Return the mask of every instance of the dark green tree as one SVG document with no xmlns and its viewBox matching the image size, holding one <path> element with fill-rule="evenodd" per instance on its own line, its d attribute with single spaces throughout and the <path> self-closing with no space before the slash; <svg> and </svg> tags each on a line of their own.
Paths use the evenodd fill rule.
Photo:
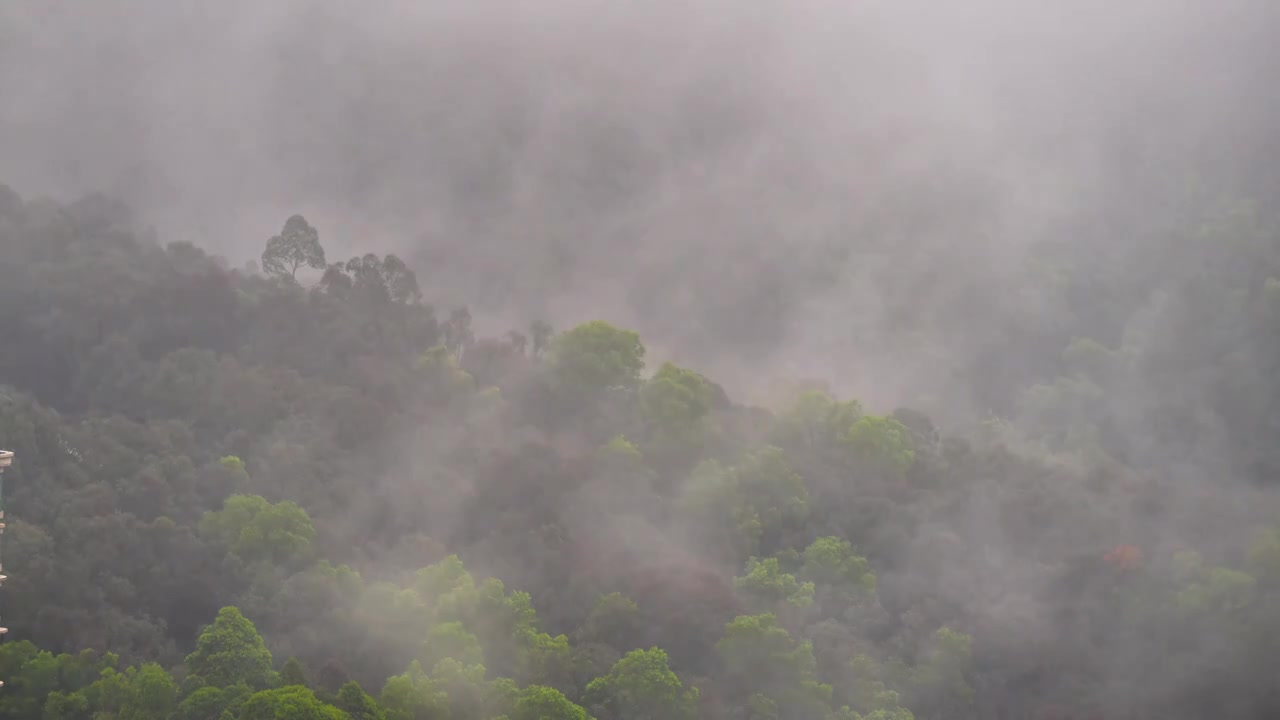
<svg viewBox="0 0 1280 720">
<path fill-rule="evenodd" d="M 287 220 L 280 235 L 276 235 L 269 239 L 261 258 L 263 270 L 269 274 L 296 280 L 296 271 L 304 266 L 322 270 L 326 266 L 324 250 L 320 243 L 318 231 L 308 223 L 302 215 L 294 215 Z"/>
<path fill-rule="evenodd" d="M 280 687 L 297 686 L 308 687 L 308 683 L 306 679 L 304 670 L 300 661 L 295 657 L 290 657 L 283 666 L 280 672 Z"/>
</svg>

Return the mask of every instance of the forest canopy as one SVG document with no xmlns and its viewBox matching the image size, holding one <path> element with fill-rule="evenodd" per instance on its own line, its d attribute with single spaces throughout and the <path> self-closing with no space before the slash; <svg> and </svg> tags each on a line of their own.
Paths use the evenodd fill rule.
<svg viewBox="0 0 1280 720">
<path fill-rule="evenodd" d="M 708 374 L 668 361 L 651 364 L 640 334 L 599 319 L 556 331 L 544 322 L 490 336 L 476 333 L 468 309 L 425 305 L 415 271 L 393 253 L 327 261 L 320 231 L 298 215 L 265 243 L 262 270 L 236 268 L 188 243 L 161 244 L 137 230 L 128 209 L 95 196 L 65 206 L 0 188 L 0 441 L 17 456 L 5 477 L 8 642 L 0 647 L 0 714 L 7 718 L 274 719 L 791 718 L 889 720 L 996 717 L 1261 717 L 1277 711 L 1272 667 L 1280 660 L 1280 516 L 1269 494 L 1245 508 L 1230 502 L 1253 489 L 1235 476 L 1194 487 L 1127 437 L 1099 399 L 1157 366 L 1159 345 L 1114 348 L 1088 338 L 1063 338 L 1062 374 L 1025 389 L 1018 414 L 950 430 L 911 408 L 873 408 L 800 383 L 769 409 L 737 402 Z M 1230 273 L 1202 279 L 1210 289 L 1231 286 L 1253 311 L 1230 320 L 1250 341 L 1222 360 L 1223 393 L 1237 392 L 1227 367 L 1275 362 L 1276 265 L 1251 284 Z M 1249 403 L 1223 416 L 1238 451 L 1229 468 L 1270 468 L 1275 450 L 1264 442 L 1280 386 L 1258 380 Z M 1196 415 L 1167 396 L 1161 405 L 1172 438 Z M 1186 511 L 1190 504 L 1234 517 L 1229 534 Z M 1221 295 L 1191 292 L 1170 307 L 1195 309 Z M 1161 366 L 1162 382 L 1176 382 L 1180 368 Z"/>
</svg>

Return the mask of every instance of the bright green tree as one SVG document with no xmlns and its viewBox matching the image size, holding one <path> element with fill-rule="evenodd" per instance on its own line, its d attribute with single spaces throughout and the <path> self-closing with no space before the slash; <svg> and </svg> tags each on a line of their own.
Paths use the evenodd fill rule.
<svg viewBox="0 0 1280 720">
<path fill-rule="evenodd" d="M 638 384 L 644 365 L 645 349 L 638 334 L 633 331 L 620 329 L 604 321 L 591 321 L 578 326 L 555 337 L 550 344 L 550 361 L 558 376 L 566 386 L 588 390 L 616 387 L 632 387 Z"/>
<path fill-rule="evenodd" d="M 259 689 L 268 687 L 272 676 L 272 656 L 255 627 L 236 607 L 223 607 L 212 624 L 206 627 L 197 640 L 195 651 L 186 657 L 186 666 L 191 675 L 214 687 L 225 687 L 241 683 Z"/>
<path fill-rule="evenodd" d="M 686 689 L 669 666 L 667 654 L 657 647 L 646 650 L 632 650 L 617 662 L 606 676 L 595 679 L 586 687 L 585 702 L 601 718 L 621 720 L 647 720 L 651 718 L 662 718 L 670 720 L 692 720 L 697 717 L 699 694 L 696 688 Z"/>
<path fill-rule="evenodd" d="M 177 705 L 178 689 L 171 675 L 157 664 L 149 663 L 141 666 L 128 682 L 122 707 L 119 716 L 119 720 L 167 720 L 174 711 Z"/>
<path fill-rule="evenodd" d="M 223 688 L 210 686 L 199 688 L 183 699 L 174 715 L 174 720 L 221 720 L 225 717 L 235 717 L 240 706 L 253 694 L 253 690 L 243 683 Z"/>
<path fill-rule="evenodd" d="M 744 575 L 734 579 L 735 589 L 746 598 L 748 604 L 758 611 L 776 611 L 784 602 L 795 608 L 807 608 L 814 602 L 814 584 L 810 582 L 799 583 L 794 575 L 782 572 L 777 558 L 768 558 L 763 560 L 753 557 L 748 561 Z"/>
<path fill-rule="evenodd" d="M 311 690 L 296 684 L 285 687 L 261 691 L 251 696 L 246 700 L 239 713 L 238 720 L 349 720 L 348 714 L 334 706 L 328 705 L 319 700 Z"/>
<path fill-rule="evenodd" d="M 902 474 L 911 467 L 915 460 L 915 452 L 911 445 L 909 430 L 897 420 L 890 417 L 876 416 L 864 416 L 853 424 L 848 433 L 848 439 L 854 449 L 860 456 L 897 474 Z"/>
<path fill-rule="evenodd" d="M 828 536 L 817 539 L 806 548 L 802 556 L 803 564 L 799 573 L 800 577 L 818 584 L 840 588 L 855 588 L 874 593 L 876 586 L 876 578 L 865 558 L 857 554 L 851 544 L 846 540 Z"/>
<path fill-rule="evenodd" d="M 532 685 L 520 691 L 510 715 L 510 720 L 587 720 L 588 716 L 583 708 L 569 701 L 560 691 L 550 687 Z"/>
<path fill-rule="evenodd" d="M 199 528 L 202 535 L 218 541 L 231 552 L 247 562 L 266 562 L 277 565 L 294 566 L 308 559 L 315 532 L 311 519 L 304 509 L 290 501 L 272 503 L 257 495 L 234 495 L 226 500 L 222 510 L 208 512 L 201 519 Z"/>
</svg>

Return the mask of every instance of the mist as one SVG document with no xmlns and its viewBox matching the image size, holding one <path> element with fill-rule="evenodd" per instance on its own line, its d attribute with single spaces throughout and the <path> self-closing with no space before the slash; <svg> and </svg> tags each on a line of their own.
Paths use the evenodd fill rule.
<svg viewBox="0 0 1280 720">
<path fill-rule="evenodd" d="M 1044 709 L 1079 702 L 1106 717 L 1178 707 L 1239 718 L 1276 705 L 1241 657 L 1269 657 L 1241 637 L 1265 624 L 1261 615 L 1200 618 L 1178 639 L 1170 609 L 1156 621 L 1106 599 L 1099 558 L 1135 546 L 1160 578 L 1134 581 L 1135 607 L 1164 591 L 1181 602 L 1196 591 L 1187 550 L 1224 584 L 1228 566 L 1253 572 L 1255 608 L 1277 592 L 1252 542 L 1280 517 L 1276 321 L 1280 314 L 1276 200 L 1280 200 L 1280 4 L 1263 0 L 1039 3 L 870 1 L 437 2 L 44 2 L 17 0 L 0 6 L 0 178 L 34 205 L 43 196 L 66 206 L 99 193 L 131 207 L 138 234 L 224 256 L 232 284 L 269 320 L 234 333 L 216 321 L 144 320 L 146 303 L 203 303 L 176 285 L 49 338 L 67 369 L 57 382 L 19 382 L 45 371 L 40 358 L 0 359 L 0 379 L 99 434 L 101 417 L 156 424 L 188 411 L 188 433 L 249 462 L 240 490 L 297 502 L 322 521 L 316 547 L 382 582 L 458 550 L 472 573 L 530 590 L 547 626 L 584 644 L 596 594 L 630 591 L 687 685 L 716 674 L 708 652 L 729 616 L 744 615 L 742 550 L 705 528 L 731 523 L 697 504 L 776 470 L 756 446 L 780 444 L 816 509 L 795 528 L 760 514 L 759 555 L 794 565 L 819 535 L 849 539 L 874 567 L 880 592 L 808 626 L 780 611 L 783 624 L 814 643 L 822 676 L 869 653 L 882 665 L 874 680 L 904 693 L 919 718 L 947 717 L 940 691 L 922 691 L 942 621 L 974 635 L 973 717 L 1074 717 Z M 600 319 L 640 333 L 647 376 L 668 360 L 703 374 L 717 391 L 699 456 L 657 430 L 650 405 L 567 396 L 556 353 L 499 347 L 497 338 L 543 320 L 561 332 Z M 433 318 L 362 309 L 329 324 L 343 295 L 307 268 L 300 287 L 272 287 L 256 266 L 267 240 L 295 213 L 317 227 L 330 263 L 393 252 L 413 271 Z M 909 472 L 821 442 L 798 388 L 829 391 L 823 424 L 858 415 L 895 419 L 912 448 Z M 323 611 L 361 617 L 359 680 L 378 683 L 414 652 L 373 584 Z M 276 605 L 255 576 L 239 604 L 261 610 L 268 640 L 311 662 L 330 648 Z M 225 415 L 210 419 L 138 378 L 182 376 L 192 368 L 257 390 L 201 396 Z M 214 451 L 186 450 L 177 431 L 162 444 L 229 488 Z M 696 585 L 707 622 L 684 633 L 665 624 Z M 14 298 L 12 314 L 44 332 L 61 318 Z M 465 306 L 476 334 L 455 344 L 449 311 Z M 193 361 L 150 323 L 223 359 Z M 637 469 L 604 430 L 636 441 L 649 467 Z M 320 437 L 349 441 L 353 456 L 306 453 Z M 86 254 L 117 242 L 107 230 L 81 232 Z M 475 385 L 477 400 L 456 398 L 454 370 Z M 317 399 L 301 389 L 319 376 L 338 390 Z M 414 345 L 439 334 L 448 362 Z M 180 512 L 217 512 L 219 499 L 202 498 Z M 1236 675 L 1195 674 L 1219 661 Z M 130 648 L 142 659 L 177 651 Z"/>
<path fill-rule="evenodd" d="M 1065 322 L 1040 287 L 1022 287 L 1028 258 L 1049 243 L 1086 259 L 1154 231 L 1183 200 L 1178 184 L 1188 169 L 1228 165 L 1235 176 L 1270 178 L 1278 100 L 1266 76 L 1276 57 L 1266 31 L 1277 17 L 1270 2 L 1107 4 L 815 2 L 503 3 L 141 3 L 20 3 L 9 3 L 0 69 L 0 148 L 11 185 L 64 199 L 101 191 L 128 202 L 168 240 L 187 240 L 239 259 L 252 259 L 285 216 L 301 211 L 338 251 L 395 250 L 415 265 L 442 304 L 465 304 L 496 329 L 543 317 L 560 326 L 600 315 L 631 325 L 671 356 L 716 368 L 727 382 L 756 391 L 762 371 L 821 376 L 879 404 L 923 400 L 938 393 L 983 412 L 993 399 L 957 396 L 956 383 L 992 345 L 1015 345 L 1006 369 L 1027 378 L 1044 357 L 1017 346 L 1016 328 Z"/>
</svg>

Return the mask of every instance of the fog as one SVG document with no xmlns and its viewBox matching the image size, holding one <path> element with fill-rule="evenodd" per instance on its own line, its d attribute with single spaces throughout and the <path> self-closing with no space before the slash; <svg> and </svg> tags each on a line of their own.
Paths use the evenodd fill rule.
<svg viewBox="0 0 1280 720">
<path fill-rule="evenodd" d="M 1278 95 L 1267 78 L 1277 52 L 1268 38 L 1278 11 L 1268 2 L 903 3 L 899 2 L 413 3 L 8 2 L 0 62 L 0 153 L 11 185 L 63 198 L 104 191 L 130 203 L 169 240 L 190 240 L 240 260 L 253 258 L 287 215 L 301 211 L 319 227 L 334 257 L 375 249 L 395 250 L 415 265 L 439 304 L 470 304 L 485 326 L 522 325 L 539 315 L 560 326 L 600 315 L 637 328 L 663 354 L 715 368 L 733 386 L 756 392 L 761 371 L 820 376 L 876 403 L 923 402 L 941 393 L 980 410 L 993 401 L 955 388 L 996 344 L 1033 357 L 1005 363 L 1024 378 L 1042 357 L 1017 345 L 1010 328 L 1058 321 L 1039 287 L 1023 287 L 1029 253 L 1054 241 L 1085 257 L 1156 227 L 1180 201 L 1180 164 L 1240 160 L 1230 169 L 1272 173 L 1259 150 L 1274 151 Z"/>
<path fill-rule="evenodd" d="M 190 241 L 244 266 L 294 212 L 318 227 L 330 260 L 393 251 L 415 269 L 427 301 L 441 311 L 468 305 L 480 334 L 496 335 L 544 319 L 560 330 L 597 317 L 640 332 L 651 371 L 670 358 L 721 383 L 735 401 L 778 407 L 795 383 L 816 381 L 873 409 L 920 408 L 945 430 L 1052 457 L 1053 471 L 1013 467 L 1005 478 L 968 477 L 978 492 L 953 506 L 920 510 L 918 538 L 881 530 L 868 541 L 895 559 L 882 576 L 889 595 L 909 596 L 921 587 L 1007 638 L 1010 664 L 1066 632 L 1049 621 L 1059 577 L 1045 569 L 1078 543 L 1135 543 L 1156 554 L 1191 546 L 1219 559 L 1242 555 L 1227 530 L 1265 523 L 1279 506 L 1273 491 L 1250 486 L 1280 466 L 1255 389 L 1274 372 L 1238 325 L 1213 312 L 1247 305 L 1193 294 L 1212 272 L 1255 289 L 1265 282 L 1264 240 L 1227 246 L 1214 228 L 1230 222 L 1274 238 L 1270 207 L 1280 196 L 1280 4 L 1269 0 L 1084 2 L 781 0 L 476 2 L 472 0 L 75 2 L 16 0 L 0 4 L 0 178 L 24 194 L 68 201 L 97 192 L 125 200 L 162 241 Z M 435 463 L 472 441 L 464 428 L 412 430 L 375 482 L 392 497 L 415 500 L 447 474 Z M 1034 550 L 1023 552 L 982 492 L 1020 474 L 1072 511 L 1023 528 Z M 579 496 L 578 533 L 677 556 L 692 542 L 639 521 L 611 526 L 590 515 L 609 493 Z M 472 532 L 456 497 L 430 509 L 436 540 Z M 1176 681 L 1140 677 L 1110 658 L 1093 669 L 1120 677 L 1106 689 L 1121 695 L 1129 682 L 1157 695 Z M 381 510 L 382 496 L 337 525 L 350 534 Z M 1111 473 L 1131 484 L 1095 496 L 1081 486 Z M 522 555 L 502 571 L 533 573 Z"/>
</svg>

